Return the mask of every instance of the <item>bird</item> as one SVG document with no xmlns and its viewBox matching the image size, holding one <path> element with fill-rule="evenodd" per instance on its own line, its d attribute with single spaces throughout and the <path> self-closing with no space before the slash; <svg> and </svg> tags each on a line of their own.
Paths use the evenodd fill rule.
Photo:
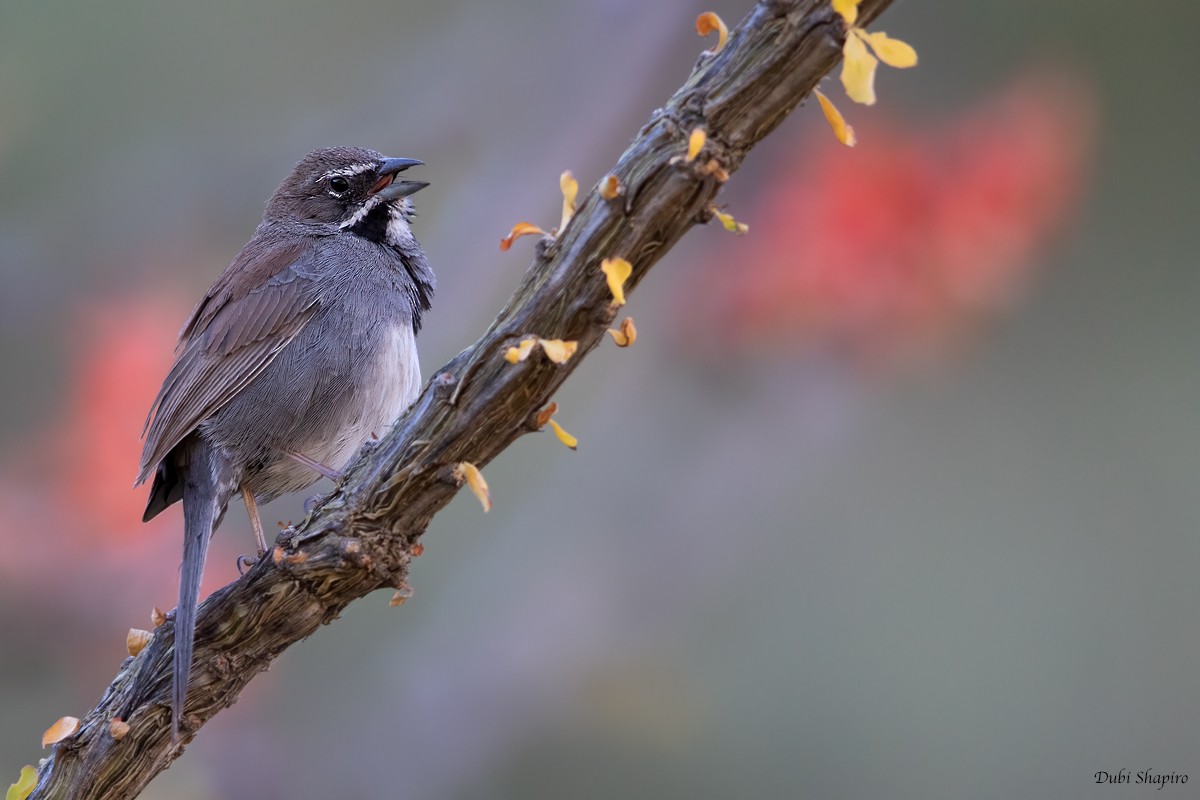
<svg viewBox="0 0 1200 800">
<path fill-rule="evenodd" d="M 236 492 L 241 494 L 256 537 L 260 559 L 267 549 L 257 507 L 282 495 L 304 489 L 323 477 L 337 477 L 367 440 L 384 435 L 420 392 L 421 378 L 415 339 L 436 287 L 435 276 L 410 227 L 414 215 L 410 197 L 429 183 L 399 178 L 401 172 L 424 163 L 412 158 L 391 158 L 361 146 L 316 149 L 300 160 L 271 196 L 254 234 L 191 312 L 180 333 L 173 362 L 147 416 L 136 487 L 153 477 L 143 522 L 182 500 L 184 544 L 174 631 L 171 718 L 172 742 L 179 741 L 192 658 L 198 596 L 209 541 Z"/>
</svg>

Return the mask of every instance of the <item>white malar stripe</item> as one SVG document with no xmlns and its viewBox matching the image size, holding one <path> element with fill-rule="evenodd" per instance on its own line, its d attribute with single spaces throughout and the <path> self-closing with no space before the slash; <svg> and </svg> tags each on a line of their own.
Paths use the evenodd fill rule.
<svg viewBox="0 0 1200 800">
<path fill-rule="evenodd" d="M 376 195 L 367 199 L 365 203 L 349 217 L 338 225 L 341 229 L 347 229 L 357 225 L 384 199 Z"/>
</svg>

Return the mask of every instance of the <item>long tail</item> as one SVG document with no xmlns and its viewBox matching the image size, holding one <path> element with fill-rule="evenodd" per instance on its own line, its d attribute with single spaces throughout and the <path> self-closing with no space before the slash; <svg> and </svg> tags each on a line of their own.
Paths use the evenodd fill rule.
<svg viewBox="0 0 1200 800">
<path fill-rule="evenodd" d="M 192 659 L 198 597 L 209 540 L 223 515 L 231 492 L 227 476 L 222 475 L 222 464 L 214 456 L 211 447 L 198 436 L 194 435 L 180 445 L 183 477 L 182 495 L 184 519 L 184 543 L 178 606 L 175 621 L 175 643 L 173 659 L 172 716 L 172 742 L 179 741 L 179 728 L 185 703 Z"/>
</svg>

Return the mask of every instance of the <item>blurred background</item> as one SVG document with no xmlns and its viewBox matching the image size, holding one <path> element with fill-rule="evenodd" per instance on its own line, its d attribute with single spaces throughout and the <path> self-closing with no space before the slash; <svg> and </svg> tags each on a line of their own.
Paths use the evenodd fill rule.
<svg viewBox="0 0 1200 800">
<path fill-rule="evenodd" d="M 921 66 L 907 73 L 881 68 L 876 107 L 854 106 L 833 77 L 823 87 L 858 131 L 858 148 L 841 147 L 811 102 L 754 151 L 720 198 L 751 231 L 738 239 L 714 224 L 695 230 L 661 262 L 627 306 L 641 334 L 632 349 L 601 348 L 562 390 L 558 420 L 582 442 L 573 454 L 548 435 L 524 437 L 486 471 L 496 505 L 487 516 L 465 492 L 431 525 L 410 578 L 416 595 L 396 610 L 381 591 L 282 657 L 145 792 L 144 798 L 925 798 L 1093 797 L 1097 770 L 1181 772 L 1200 782 L 1200 536 L 1200 276 L 1197 269 L 1200 112 L 1183 87 L 1200 71 L 1200 6 L 1183 2 L 1139 14 L 1117 0 L 899 3 L 873 26 L 916 46 Z M 501 253 L 496 242 L 517 220 L 556 225 L 563 168 L 591 187 L 710 45 L 693 32 L 696 13 L 715 9 L 733 27 L 750 0 L 372 2 L 145 3 L 10 0 L 0 10 L 0 577 L 0 785 L 40 757 L 39 734 L 58 717 L 90 709 L 125 656 L 124 633 L 175 603 L 181 524 L 177 509 L 141 525 L 146 489 L 132 490 L 142 423 L 187 312 L 254 229 L 266 198 L 298 158 L 317 145 L 360 144 L 426 161 L 415 229 L 438 272 L 440 288 L 420 341 L 426 375 L 476 338 L 526 270 L 532 239 Z M 205 591 L 230 581 L 253 539 L 239 502 L 214 540 Z M 270 505 L 265 521 L 301 519 L 303 496 Z"/>
</svg>

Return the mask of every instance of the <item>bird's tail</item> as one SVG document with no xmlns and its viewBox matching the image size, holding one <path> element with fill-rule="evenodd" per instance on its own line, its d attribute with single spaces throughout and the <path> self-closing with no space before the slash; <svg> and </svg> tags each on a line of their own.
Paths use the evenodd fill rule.
<svg viewBox="0 0 1200 800">
<path fill-rule="evenodd" d="M 178 606 L 176 612 L 173 663 L 172 712 L 172 741 L 178 741 L 192 659 L 198 597 L 210 538 L 224 513 L 232 488 L 222 484 L 220 466 L 210 446 L 196 434 L 179 446 L 184 460 L 182 496 L 184 520 L 184 544 Z"/>
</svg>

